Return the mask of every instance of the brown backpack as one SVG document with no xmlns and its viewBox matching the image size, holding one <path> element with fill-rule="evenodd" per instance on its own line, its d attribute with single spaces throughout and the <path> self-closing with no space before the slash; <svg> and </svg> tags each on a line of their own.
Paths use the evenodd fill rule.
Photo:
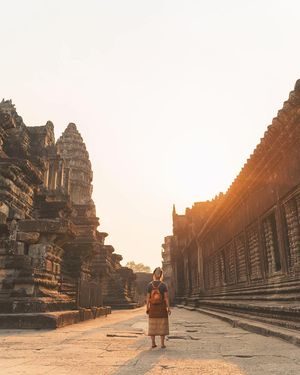
<svg viewBox="0 0 300 375">
<path fill-rule="evenodd" d="M 150 295 L 150 303 L 154 305 L 161 304 L 162 302 L 162 296 L 159 290 L 159 285 L 160 287 L 161 283 L 156 287 L 154 285 L 152 281 L 152 288 Z"/>
</svg>

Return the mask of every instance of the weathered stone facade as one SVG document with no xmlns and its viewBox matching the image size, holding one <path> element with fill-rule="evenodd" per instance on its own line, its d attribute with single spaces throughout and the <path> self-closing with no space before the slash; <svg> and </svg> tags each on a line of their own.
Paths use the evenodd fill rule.
<svg viewBox="0 0 300 375">
<path fill-rule="evenodd" d="M 108 296 L 113 295 L 118 303 L 126 302 L 132 307 L 131 293 L 134 288 L 134 276 L 127 268 L 120 265 L 121 256 L 113 253 L 113 248 L 104 244 L 104 239 L 108 234 L 96 231 L 99 223 L 92 197 L 92 171 L 88 153 L 75 124 L 70 123 L 56 144 L 53 124 L 49 121 L 45 126 L 27 127 L 11 102 L 3 100 L 0 104 L 0 281 L 0 313 L 5 314 L 43 312 L 98 307 L 109 301 Z M 118 293 L 111 290 L 102 294 L 104 286 L 110 279 L 114 279 Z"/>
<path fill-rule="evenodd" d="M 148 285 L 153 279 L 153 275 L 150 271 L 150 273 L 146 272 L 135 272 L 136 278 L 136 298 L 140 306 L 146 304 L 147 293 L 147 289 Z"/>
<path fill-rule="evenodd" d="M 172 236 L 168 236 L 164 238 L 164 242 L 162 245 L 163 250 L 162 251 L 162 263 L 164 282 L 167 284 L 169 293 L 169 300 L 171 304 L 174 302 L 175 294 L 175 290 L 176 286 L 175 281 L 175 276 L 173 271 L 171 255 L 172 249 L 174 246 L 174 237 Z"/>
<path fill-rule="evenodd" d="M 175 294 L 177 302 L 213 310 L 228 312 L 298 329 L 300 324 L 300 175 L 300 81 L 296 82 L 295 88 L 276 117 L 268 128 L 263 138 L 225 195 L 221 194 L 211 201 L 197 203 L 182 216 L 173 211 L 173 237 L 167 239 L 164 258 L 169 258 L 167 269 L 171 268 Z"/>
<path fill-rule="evenodd" d="M 102 270 L 103 275 L 105 275 L 103 283 L 103 294 L 104 302 L 108 305 L 118 309 L 131 308 L 135 308 L 137 305 L 135 296 L 136 282 L 135 284 L 136 276 L 130 268 L 126 267 L 122 267 L 120 263 L 122 259 L 122 256 L 114 253 L 114 248 L 109 245 L 104 247 L 104 252 L 105 256 L 103 257 Z"/>
</svg>

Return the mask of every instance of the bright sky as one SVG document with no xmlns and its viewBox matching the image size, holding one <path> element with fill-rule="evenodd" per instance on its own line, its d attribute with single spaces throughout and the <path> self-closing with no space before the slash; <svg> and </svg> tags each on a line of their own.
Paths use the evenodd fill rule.
<svg viewBox="0 0 300 375">
<path fill-rule="evenodd" d="M 281 0 L 180 0 L 80 0 L 0 0 L 1 18 L 0 26 L 1 40 L 0 78 L 1 96 L 7 99 L 11 98 L 27 125 L 44 125 L 48 119 L 54 121 L 57 138 L 69 122 L 76 123 L 86 143 L 94 169 L 94 198 L 101 223 L 100 230 L 110 232 L 107 239 L 124 258 L 123 263 L 132 260 L 154 267 L 160 263 L 162 237 L 172 233 L 171 217 L 172 203 L 182 212 L 195 201 L 210 199 L 221 191 L 226 191 L 288 95 L 300 73 L 300 1 Z"/>
</svg>

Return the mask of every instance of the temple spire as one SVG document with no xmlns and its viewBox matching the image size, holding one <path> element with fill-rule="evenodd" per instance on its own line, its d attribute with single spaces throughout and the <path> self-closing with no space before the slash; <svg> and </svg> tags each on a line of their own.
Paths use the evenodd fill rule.
<svg viewBox="0 0 300 375">
<path fill-rule="evenodd" d="M 71 201 L 76 204 L 87 204 L 91 201 L 92 193 L 92 177 L 93 175 L 88 152 L 81 136 L 75 124 L 70 122 L 62 135 L 57 142 L 57 150 L 59 154 L 64 161 L 66 175 L 69 176 L 69 183 L 70 187 L 69 192 L 71 197 Z M 68 177 L 65 182 L 67 184 Z"/>
</svg>

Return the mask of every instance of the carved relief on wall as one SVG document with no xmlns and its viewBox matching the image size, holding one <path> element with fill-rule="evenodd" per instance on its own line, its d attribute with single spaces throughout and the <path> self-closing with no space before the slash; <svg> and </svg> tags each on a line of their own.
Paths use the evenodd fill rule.
<svg viewBox="0 0 300 375">
<path fill-rule="evenodd" d="M 288 266 L 290 270 L 294 270 L 295 266 L 300 265 L 300 235 L 299 214 L 299 194 L 298 194 L 284 203 L 284 211 L 286 224 L 288 243 Z"/>
<path fill-rule="evenodd" d="M 198 290 L 199 285 L 198 272 L 198 249 L 195 243 L 196 242 L 192 242 L 190 247 L 188 251 L 189 251 L 189 270 L 190 274 L 189 277 L 192 290 L 192 292 L 197 292 Z"/>
<path fill-rule="evenodd" d="M 235 251 L 234 244 L 232 241 L 230 244 L 226 246 L 224 250 L 225 258 L 226 279 L 226 283 L 229 284 L 234 284 L 236 279 L 236 266 Z"/>
<path fill-rule="evenodd" d="M 246 282 L 247 280 L 247 275 L 248 273 L 247 268 L 246 257 L 245 236 L 243 232 L 242 234 L 238 235 L 235 240 L 236 251 L 237 267 L 237 281 L 240 282 Z"/>
<path fill-rule="evenodd" d="M 250 276 L 252 280 L 254 280 L 262 278 L 261 261 L 259 243 L 258 226 L 255 224 L 248 228 L 246 232 L 248 245 L 248 249 L 250 264 Z"/>
<path fill-rule="evenodd" d="M 224 250 L 220 251 L 218 258 L 219 256 L 220 273 L 221 280 L 220 281 L 221 286 L 225 286 L 226 284 L 226 279 L 225 262 L 225 254 Z"/>
<path fill-rule="evenodd" d="M 214 262 L 214 258 L 212 257 L 205 259 L 204 275 L 205 287 L 207 289 L 213 289 L 215 286 L 215 281 Z"/>
<path fill-rule="evenodd" d="M 276 221 L 274 212 L 263 220 L 262 223 L 263 237 L 266 254 L 267 260 L 267 271 L 269 275 L 271 275 L 281 270 L 281 262 L 280 258 L 278 238 Z"/>
<path fill-rule="evenodd" d="M 214 284 L 217 288 L 218 287 L 221 285 L 221 275 L 220 264 L 220 260 L 218 254 L 219 253 L 215 253 L 213 257 L 214 261 Z"/>
</svg>

